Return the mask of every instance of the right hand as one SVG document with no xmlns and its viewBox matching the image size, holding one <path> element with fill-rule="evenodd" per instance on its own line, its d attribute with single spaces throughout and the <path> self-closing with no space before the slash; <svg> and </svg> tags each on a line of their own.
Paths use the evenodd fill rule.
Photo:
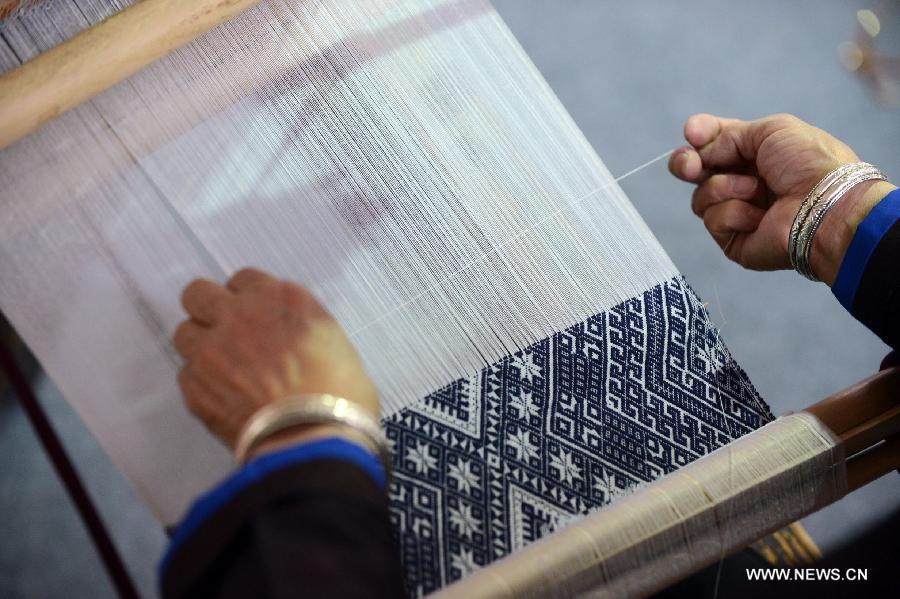
<svg viewBox="0 0 900 599">
<path fill-rule="evenodd" d="M 746 121 L 699 114 L 689 118 L 684 127 L 685 138 L 692 145 L 677 149 L 670 158 L 669 169 L 678 178 L 697 185 L 692 197 L 692 210 L 702 219 L 708 231 L 730 259 L 747 268 L 759 271 L 791 268 L 787 250 L 789 231 L 802 201 L 818 182 L 832 170 L 844 164 L 859 161 L 857 155 L 843 142 L 791 115 L 776 115 L 753 121 Z M 861 200 L 873 183 L 868 182 L 855 186 L 828 214 L 816 235 L 811 265 L 818 277 L 831 284 L 857 224 L 887 191 L 883 183 L 877 187 L 880 197 Z"/>
</svg>

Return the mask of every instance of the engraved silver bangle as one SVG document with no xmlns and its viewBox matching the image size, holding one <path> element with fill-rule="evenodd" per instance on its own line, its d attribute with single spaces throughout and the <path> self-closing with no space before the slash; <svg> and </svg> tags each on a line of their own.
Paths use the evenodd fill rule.
<svg viewBox="0 0 900 599">
<path fill-rule="evenodd" d="M 367 412 L 346 399 L 328 394 L 310 394 L 285 398 L 268 405 L 255 412 L 242 429 L 235 447 L 235 460 L 238 465 L 244 464 L 250 452 L 267 438 L 273 434 L 295 426 L 309 424 L 334 424 L 345 426 L 358 433 L 367 441 L 368 448 L 380 458 L 386 474 L 390 478 L 391 464 L 391 455 L 387 439 L 377 421 Z"/>
<path fill-rule="evenodd" d="M 810 259 L 814 237 L 826 214 L 848 191 L 863 181 L 872 180 L 886 180 L 885 176 L 880 170 L 868 163 L 859 162 L 842 165 L 830 172 L 816 184 L 801 204 L 790 229 L 788 243 L 788 253 L 791 264 L 802 276 L 815 281 L 819 279 L 811 272 Z"/>
<path fill-rule="evenodd" d="M 789 257 L 794 268 L 798 268 L 794 258 L 797 254 L 797 244 L 801 229 L 809 214 L 815 205 L 819 203 L 824 192 L 839 178 L 845 174 L 855 169 L 859 163 L 849 163 L 836 168 L 824 176 L 811 190 L 799 207 L 797 214 L 793 222 L 789 233 L 788 250 Z"/>
<path fill-rule="evenodd" d="M 870 165 L 865 165 L 847 174 L 836 183 L 833 190 L 829 192 L 821 203 L 807 219 L 801 232 L 797 258 L 798 262 L 798 272 L 809 279 L 815 281 L 819 280 L 812 272 L 810 261 L 814 238 L 819 227 L 828 211 L 851 189 L 860 183 L 869 180 L 885 178 L 881 171 Z"/>
<path fill-rule="evenodd" d="M 855 177 L 864 172 L 874 170 L 872 166 L 865 163 L 854 163 L 845 166 L 839 177 L 830 181 L 827 187 L 823 188 L 819 196 L 819 200 L 809 206 L 803 222 L 795 239 L 794 253 L 792 262 L 797 271 L 810 279 L 809 257 L 814 233 L 825 214 L 846 191 L 848 178 Z"/>
<path fill-rule="evenodd" d="M 865 168 L 859 169 L 847 175 L 836 185 L 834 189 L 809 217 L 805 225 L 799 255 L 801 270 L 801 274 L 814 281 L 819 279 L 812 273 L 810 261 L 814 238 L 819 227 L 828 211 L 851 189 L 860 183 L 870 180 L 884 180 L 886 176 L 878 169 L 869 165 Z"/>
</svg>

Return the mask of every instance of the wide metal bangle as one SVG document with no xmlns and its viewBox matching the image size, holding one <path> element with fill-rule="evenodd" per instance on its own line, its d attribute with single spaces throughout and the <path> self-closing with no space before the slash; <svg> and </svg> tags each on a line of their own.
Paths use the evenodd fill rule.
<svg viewBox="0 0 900 599">
<path fill-rule="evenodd" d="M 273 434 L 295 426 L 309 424 L 339 424 L 359 433 L 368 443 L 369 449 L 379 457 L 385 470 L 385 474 L 389 477 L 391 468 L 391 457 L 388 442 L 378 422 L 367 412 L 346 399 L 328 394 L 311 394 L 290 397 L 277 401 L 262 408 L 252 415 L 240 433 L 235 449 L 235 460 L 238 465 L 244 464 L 250 452 L 264 440 Z"/>
</svg>

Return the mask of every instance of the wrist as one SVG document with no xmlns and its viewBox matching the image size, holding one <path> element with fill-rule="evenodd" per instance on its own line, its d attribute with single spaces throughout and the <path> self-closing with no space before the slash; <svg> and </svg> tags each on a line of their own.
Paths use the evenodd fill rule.
<svg viewBox="0 0 900 599">
<path fill-rule="evenodd" d="M 862 182 L 849 190 L 825 216 L 813 239 L 812 251 L 810 257 L 810 267 L 816 276 L 830 286 L 834 283 L 843 258 L 858 227 L 875 205 L 897 187 L 885 181 L 871 180 Z"/>
<path fill-rule="evenodd" d="M 392 460 L 389 443 L 380 424 L 369 412 L 344 398 L 322 393 L 286 397 L 260 408 L 244 423 L 236 441 L 234 451 L 236 464 L 243 465 L 250 458 L 258 456 L 261 448 L 270 451 L 289 444 L 329 436 L 338 436 L 366 448 L 380 459 L 386 473 L 390 473 Z"/>
<path fill-rule="evenodd" d="M 300 425 L 280 431 L 269 436 L 248 452 L 247 457 L 248 462 L 263 455 L 297 445 L 325 438 L 338 438 L 349 441 L 368 449 L 369 445 L 365 436 L 348 427 L 337 424 L 325 423 L 327 424 L 314 424 Z"/>
</svg>

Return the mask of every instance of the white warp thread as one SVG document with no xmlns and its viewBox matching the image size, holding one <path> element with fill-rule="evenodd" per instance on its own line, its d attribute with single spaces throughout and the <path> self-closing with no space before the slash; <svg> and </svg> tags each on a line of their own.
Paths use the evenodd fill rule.
<svg viewBox="0 0 900 599">
<path fill-rule="evenodd" d="M 177 301 L 184 284 L 201 275 L 220 280 L 242 266 L 254 265 L 309 286 L 350 333 L 381 393 L 386 415 L 413 403 L 433 390 L 671 278 L 678 273 L 611 176 L 489 4 L 480 0 L 268 0 L 0 153 L 0 305 L 109 454 L 164 523 L 176 521 L 190 500 L 229 469 L 229 457 L 184 410 L 174 378 L 180 363 L 168 339 L 184 315 Z M 106 0 L 49 0 L 5 24 L 0 70 L 8 70 L 130 3 Z"/>
<path fill-rule="evenodd" d="M 662 589 L 691 572 L 697 571 L 755 540 L 841 498 L 847 492 L 845 458 L 838 440 L 817 418 L 807 412 L 784 416 L 596 512 L 486 567 L 433 595 L 437 599 L 471 599 L 592 597 L 596 598 L 643 597 Z"/>
</svg>

